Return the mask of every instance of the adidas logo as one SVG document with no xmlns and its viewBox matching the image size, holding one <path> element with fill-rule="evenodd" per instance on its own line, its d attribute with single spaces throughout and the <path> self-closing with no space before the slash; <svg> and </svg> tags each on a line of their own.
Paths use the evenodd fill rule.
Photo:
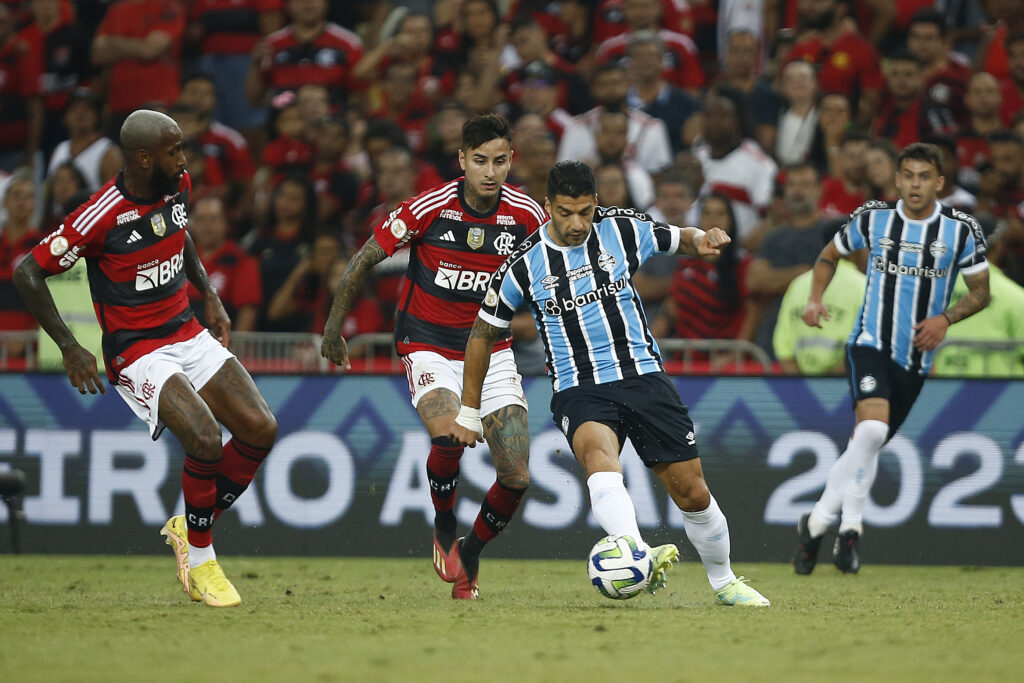
<svg viewBox="0 0 1024 683">
<path fill-rule="evenodd" d="M 142 239 L 141 235 L 135 230 L 133 230 L 127 240 L 126 239 L 126 244 L 131 244 Z"/>
<path fill-rule="evenodd" d="M 445 241 L 455 242 L 456 240 L 453 231 L 449 230 L 438 239 Z"/>
</svg>

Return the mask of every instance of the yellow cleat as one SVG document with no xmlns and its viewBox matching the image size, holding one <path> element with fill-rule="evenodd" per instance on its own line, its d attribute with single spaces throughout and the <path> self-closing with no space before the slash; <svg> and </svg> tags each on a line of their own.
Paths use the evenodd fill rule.
<svg viewBox="0 0 1024 683">
<path fill-rule="evenodd" d="M 189 579 L 193 594 L 198 594 L 207 605 L 217 607 L 231 607 L 239 605 L 241 601 L 239 594 L 225 575 L 222 569 L 216 560 L 210 560 L 190 570 Z"/>
<path fill-rule="evenodd" d="M 160 531 L 161 535 L 165 536 L 165 543 L 170 546 L 175 555 L 178 566 L 177 573 L 178 580 L 182 585 L 182 589 L 194 601 L 202 601 L 202 594 L 190 588 L 189 571 L 187 524 L 184 515 L 179 515 L 170 518 Z"/>
<path fill-rule="evenodd" d="M 673 544 L 667 544 L 651 548 L 652 564 L 651 576 L 646 590 L 653 595 L 659 589 L 665 587 L 667 583 L 666 576 L 666 571 L 678 557 L 678 548 Z"/>
<path fill-rule="evenodd" d="M 770 607 L 770 601 L 753 588 L 748 585 L 746 577 L 739 577 L 715 592 L 718 604 L 733 606 L 734 605 L 762 607 Z"/>
</svg>

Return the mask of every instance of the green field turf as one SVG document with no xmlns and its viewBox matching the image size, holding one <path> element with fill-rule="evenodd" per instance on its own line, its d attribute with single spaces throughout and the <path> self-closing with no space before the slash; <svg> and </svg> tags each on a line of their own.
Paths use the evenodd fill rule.
<svg viewBox="0 0 1024 683">
<path fill-rule="evenodd" d="M 866 566 L 858 576 L 843 576 L 826 564 L 810 577 L 796 577 L 785 564 L 746 564 L 735 567 L 774 602 L 770 609 L 716 607 L 701 566 L 689 561 L 671 569 L 668 590 L 622 603 L 601 598 L 587 582 L 584 562 L 484 560 L 480 601 L 457 603 L 424 559 L 220 558 L 243 597 L 242 607 L 218 610 L 190 602 L 177 586 L 170 553 L 163 557 L 61 556 L 0 556 L 0 681 L 223 681 L 620 681 L 624 682 L 819 681 L 1018 681 L 1024 676 L 1024 569 Z"/>
</svg>

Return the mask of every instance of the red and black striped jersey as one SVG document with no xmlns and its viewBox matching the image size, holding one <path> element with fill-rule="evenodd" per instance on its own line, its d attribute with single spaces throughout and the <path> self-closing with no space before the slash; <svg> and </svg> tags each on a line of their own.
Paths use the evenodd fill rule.
<svg viewBox="0 0 1024 683">
<path fill-rule="evenodd" d="M 204 330 L 191 312 L 185 286 L 184 253 L 191 179 L 186 171 L 182 176 L 177 193 L 152 202 L 133 196 L 126 190 L 121 172 L 66 218 L 62 224 L 35 247 L 32 253 L 42 268 L 54 274 L 66 271 L 80 258 L 86 258 L 91 295 L 98 320 L 103 332 L 103 351 L 110 380 L 116 382 L 118 371 L 152 350 L 171 343 L 190 339 Z"/>
<path fill-rule="evenodd" d="M 376 240 L 388 255 L 408 245 L 411 251 L 396 317 L 395 336 L 397 350 L 401 355 L 423 350 L 436 352 L 449 359 L 463 360 L 470 330 L 476 318 L 491 276 L 525 237 L 548 220 L 545 211 L 529 196 L 507 184 L 502 185 L 497 203 L 489 213 L 481 214 L 469 207 L 464 198 L 464 177 L 444 184 L 404 202 L 373 230 Z M 512 340 L 507 333 L 495 343 L 495 350 L 507 348 Z"/>
<path fill-rule="evenodd" d="M 260 65 L 264 80 L 275 93 L 287 90 L 296 90 L 304 84 L 313 83 L 328 87 L 333 98 L 359 87 L 352 72 L 363 53 L 362 42 L 356 34 L 332 22 L 327 22 L 323 31 L 310 42 L 299 42 L 289 25 L 270 34 L 266 39 L 270 54 L 266 62 Z"/>
</svg>

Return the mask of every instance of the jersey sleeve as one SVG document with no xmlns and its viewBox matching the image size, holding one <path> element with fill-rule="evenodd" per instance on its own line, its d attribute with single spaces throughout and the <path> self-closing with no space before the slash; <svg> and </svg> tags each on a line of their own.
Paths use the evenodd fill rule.
<svg viewBox="0 0 1024 683">
<path fill-rule="evenodd" d="M 511 262 L 506 262 L 494 275 L 487 290 L 478 316 L 486 323 L 504 329 L 509 327 L 516 312 L 526 299 L 524 292 L 528 284 L 519 282 L 511 267 L 506 268 Z"/>
<path fill-rule="evenodd" d="M 975 219 L 970 215 L 954 209 L 953 216 L 967 226 L 969 232 L 962 251 L 958 256 L 957 264 L 962 274 L 969 276 L 985 270 L 989 265 L 986 257 L 987 247 L 982 229 Z"/>
<path fill-rule="evenodd" d="M 639 239 L 637 246 L 638 257 L 641 263 L 657 253 L 677 253 L 679 246 L 680 230 L 673 226 L 653 220 L 649 215 L 629 208 L 610 207 L 601 208 L 595 213 L 595 221 L 610 219 L 630 219 L 636 228 Z"/>
<path fill-rule="evenodd" d="M 377 226 L 373 230 L 373 234 L 381 248 L 390 256 L 402 248 L 409 242 L 420 237 L 427 224 L 416 218 L 410 207 L 415 198 L 402 203 L 398 208 L 394 210 Z"/>
<path fill-rule="evenodd" d="M 103 225 L 91 223 L 87 214 L 94 205 L 90 202 L 83 205 L 67 217 L 61 225 L 33 248 L 32 253 L 39 265 L 52 274 L 59 274 L 68 270 L 82 257 L 96 256 L 102 251 L 106 229 Z"/>
<path fill-rule="evenodd" d="M 865 205 L 854 211 L 849 222 L 834 235 L 833 242 L 841 254 L 845 256 L 860 249 L 868 248 L 870 244 L 867 225 Z"/>
</svg>

